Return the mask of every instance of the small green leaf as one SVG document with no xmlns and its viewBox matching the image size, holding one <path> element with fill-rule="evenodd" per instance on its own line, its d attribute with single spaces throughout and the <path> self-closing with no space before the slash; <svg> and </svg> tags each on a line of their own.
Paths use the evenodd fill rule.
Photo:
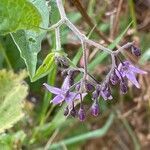
<svg viewBox="0 0 150 150">
<path fill-rule="evenodd" d="M 42 64 L 37 70 L 34 77 L 33 76 L 32 81 L 35 81 L 47 75 L 48 75 L 49 72 L 53 69 L 55 65 L 54 60 L 54 55 L 55 57 L 54 53 L 50 53 L 50 55 L 49 53 L 45 59 Z"/>
<path fill-rule="evenodd" d="M 21 29 L 35 29 L 37 30 L 42 20 L 41 16 L 39 12 L 35 6 L 30 2 L 26 0 L 0 0 L 0 34 L 6 34 L 12 32 L 14 32 Z"/>
<path fill-rule="evenodd" d="M 42 30 L 39 31 L 41 32 L 28 31 L 24 30 L 20 30 L 15 33 L 11 34 L 12 37 L 17 47 L 20 52 L 21 56 L 23 59 L 26 65 L 29 72 L 30 78 L 32 78 L 35 74 L 36 67 L 37 61 L 37 55 L 41 49 L 41 43 L 46 34 L 46 31 Z M 49 13 L 48 8 L 46 4 L 45 0 L 39 0 L 33 1 L 35 0 L 30 0 L 33 4 L 38 10 L 42 17 L 42 25 L 40 25 L 44 28 L 48 28 L 49 20 Z"/>
<path fill-rule="evenodd" d="M 15 74 L 11 71 L 1 70 L 0 73 L 0 117 L 0 133 L 9 128 L 13 126 L 16 122 L 20 120 L 23 116 L 24 115 L 22 111 L 23 101 L 22 101 L 27 95 L 28 86 L 26 84 L 22 84 L 22 80 L 26 77 L 26 73 L 24 72 L 19 73 L 21 74 Z"/>
</svg>

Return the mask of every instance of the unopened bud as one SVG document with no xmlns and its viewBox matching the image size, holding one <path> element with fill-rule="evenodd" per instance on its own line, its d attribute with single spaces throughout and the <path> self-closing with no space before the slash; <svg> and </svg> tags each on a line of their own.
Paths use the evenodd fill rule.
<svg viewBox="0 0 150 150">
<path fill-rule="evenodd" d="M 93 85 L 89 83 L 85 83 L 85 86 L 88 91 L 93 91 L 94 90 L 94 86 Z"/>
<path fill-rule="evenodd" d="M 95 91 L 92 93 L 92 97 L 94 100 L 98 99 L 99 95 L 99 92 Z"/>
<path fill-rule="evenodd" d="M 133 54 L 138 57 L 139 56 L 141 55 L 141 50 L 137 47 L 133 45 L 131 48 L 132 54 Z"/>
<path fill-rule="evenodd" d="M 78 116 L 80 120 L 80 121 L 84 121 L 85 119 L 85 113 L 83 108 L 82 107 L 79 109 Z"/>
<path fill-rule="evenodd" d="M 112 84 L 112 85 L 116 85 L 118 83 L 119 79 L 120 78 L 116 75 L 115 70 L 110 76 L 110 80 Z"/>
<path fill-rule="evenodd" d="M 91 114 L 94 116 L 98 116 L 99 114 L 99 106 L 97 102 L 94 102 L 92 105 L 91 110 Z"/>
</svg>

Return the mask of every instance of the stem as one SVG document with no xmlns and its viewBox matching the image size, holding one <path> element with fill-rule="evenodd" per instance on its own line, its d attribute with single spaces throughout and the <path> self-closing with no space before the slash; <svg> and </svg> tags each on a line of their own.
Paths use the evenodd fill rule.
<svg viewBox="0 0 150 150">
<path fill-rule="evenodd" d="M 94 46 L 100 50 L 102 50 L 108 53 L 108 54 L 112 54 L 113 53 L 111 49 L 110 51 L 110 49 L 103 46 L 98 43 L 94 42 L 95 41 L 88 39 L 84 39 L 86 40 L 84 41 L 90 45 Z"/>
<path fill-rule="evenodd" d="M 87 69 L 87 61 L 86 48 L 86 44 L 82 41 L 81 40 L 82 44 L 83 53 L 84 65 L 84 80 L 86 80 L 87 72 L 88 72 Z"/>
<path fill-rule="evenodd" d="M 49 31 L 53 29 L 55 29 L 56 35 L 56 49 L 60 49 L 61 48 L 60 41 L 60 37 L 59 28 L 62 24 L 66 24 L 66 25 L 80 40 L 82 45 L 84 61 L 84 74 L 83 79 L 81 83 L 81 88 L 84 83 L 83 83 L 86 79 L 87 73 L 88 73 L 87 69 L 87 65 L 86 48 L 86 44 L 93 46 L 111 55 L 112 61 L 112 66 L 110 71 L 106 77 L 106 81 L 108 81 L 111 73 L 113 72 L 114 68 L 115 66 L 116 68 L 115 60 L 115 56 L 124 51 L 124 49 L 130 48 L 134 43 L 135 42 L 130 42 L 124 45 L 118 49 L 114 51 L 113 51 L 110 49 L 105 47 L 98 43 L 93 41 L 93 40 L 88 39 L 88 37 L 87 37 L 82 33 L 80 31 L 75 25 L 71 23 L 69 19 L 67 18 L 63 5 L 62 0 L 56 0 L 57 6 L 58 7 L 61 18 L 62 19 L 51 27 L 50 26 Z"/>
<path fill-rule="evenodd" d="M 61 14 L 61 18 L 66 18 L 66 14 L 63 6 L 62 0 L 56 0 L 57 5 L 59 10 L 60 13 L 61 11 L 60 16 Z"/>
<path fill-rule="evenodd" d="M 94 131 L 90 131 L 86 133 L 78 135 L 68 139 L 63 139 L 63 140 L 56 143 L 54 143 L 51 145 L 49 145 L 49 149 L 58 149 L 60 148 L 61 150 L 61 147 L 63 144 L 68 145 L 74 144 L 78 142 L 84 141 L 86 140 L 95 138 L 104 136 L 107 132 L 109 128 L 110 128 L 113 123 L 115 117 L 114 113 L 111 113 L 109 117 L 103 127 Z"/>
<path fill-rule="evenodd" d="M 98 84 L 100 84 L 99 81 L 98 81 L 89 73 L 87 73 L 90 78 L 91 76 L 91 80 L 92 79 Z"/>
<path fill-rule="evenodd" d="M 111 75 L 114 70 L 115 66 L 116 68 L 115 55 L 111 54 L 112 64 L 111 68 L 104 81 L 107 83 L 108 82 L 109 82 L 110 75 Z"/>
<path fill-rule="evenodd" d="M 133 43 L 134 42 L 128 43 L 125 45 L 121 47 L 117 50 L 112 52 L 112 50 L 109 50 L 111 49 L 105 47 L 98 43 L 93 41 L 93 40 L 88 39 L 88 37 L 87 37 L 83 34 L 76 28 L 74 24 L 71 23 L 69 19 L 68 19 L 64 10 L 63 3 L 62 5 L 62 0 L 56 0 L 57 5 L 59 10 L 59 12 L 61 16 L 61 20 L 55 24 L 51 27 L 50 26 L 49 31 L 54 29 L 58 27 L 59 26 L 60 26 L 64 23 L 73 31 L 71 32 L 75 32 L 73 33 L 81 40 L 81 44 L 83 42 L 89 44 L 89 45 L 97 47 L 98 49 L 103 51 L 109 54 L 112 54 L 117 55 L 118 53 L 123 51 L 125 47 L 126 48 L 129 48 Z"/>
<path fill-rule="evenodd" d="M 51 31 L 58 27 L 59 27 L 64 24 L 64 19 L 59 20 L 56 24 L 55 24 L 50 27 L 50 28 L 44 30 L 46 30 Z"/>
<path fill-rule="evenodd" d="M 121 116 L 121 112 L 119 110 L 117 111 L 118 117 L 122 122 L 127 131 L 130 136 L 132 140 L 134 145 L 134 149 L 136 150 L 140 150 L 140 144 L 135 134 L 127 120 L 127 119 Z"/>
<path fill-rule="evenodd" d="M 124 45 L 115 51 L 113 51 L 113 54 L 116 55 L 119 53 L 125 51 L 123 50 L 129 48 L 135 43 L 133 42 L 128 42 L 128 43 Z"/>
<path fill-rule="evenodd" d="M 76 25 L 74 25 L 70 22 L 71 21 L 67 19 L 66 22 L 66 24 L 74 33 L 81 41 L 85 41 L 85 40 L 87 37 L 78 30 L 75 26 Z"/>
<path fill-rule="evenodd" d="M 95 41 L 90 40 L 75 27 L 75 24 L 74 26 L 66 16 L 66 14 L 64 10 L 63 3 L 62 5 L 62 0 L 56 0 L 60 15 L 61 15 L 61 20 L 50 28 L 49 30 L 51 30 L 57 27 L 62 25 L 64 22 L 81 41 L 82 42 L 84 42 L 92 46 L 98 47 L 97 48 L 102 50 L 110 54 L 112 54 L 112 51 L 110 49 L 106 48 L 98 43 L 94 42 Z"/>
<path fill-rule="evenodd" d="M 56 43 L 56 50 L 59 50 L 57 51 L 61 50 L 61 46 L 60 33 L 60 27 L 58 27 L 55 29 Z"/>
</svg>

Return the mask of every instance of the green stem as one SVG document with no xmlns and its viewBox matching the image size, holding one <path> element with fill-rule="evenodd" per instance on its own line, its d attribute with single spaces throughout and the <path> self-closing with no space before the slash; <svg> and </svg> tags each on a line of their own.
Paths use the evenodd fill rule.
<svg viewBox="0 0 150 150">
<path fill-rule="evenodd" d="M 134 132 L 126 119 L 127 118 L 122 117 L 118 118 L 121 120 L 123 124 L 130 136 L 132 140 L 134 145 L 134 149 L 136 150 L 140 150 L 140 143 L 139 143 L 137 138 Z M 120 117 L 121 115 L 121 114 L 119 110 L 117 112 Z"/>
<path fill-rule="evenodd" d="M 83 141 L 94 138 L 101 137 L 105 135 L 112 124 L 114 120 L 115 116 L 113 112 L 112 115 L 111 113 L 108 119 L 103 127 L 94 131 L 86 132 L 88 133 L 83 134 L 67 139 L 61 141 L 57 143 L 55 143 L 51 145 L 49 145 L 49 149 L 57 149 L 64 145 L 68 145 L 82 141 Z"/>
</svg>

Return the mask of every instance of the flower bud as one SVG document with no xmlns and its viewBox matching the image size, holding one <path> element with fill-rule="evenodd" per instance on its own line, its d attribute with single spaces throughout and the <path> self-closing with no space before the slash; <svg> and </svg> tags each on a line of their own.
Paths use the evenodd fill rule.
<svg viewBox="0 0 150 150">
<path fill-rule="evenodd" d="M 94 86 L 93 85 L 89 83 L 85 83 L 85 86 L 88 91 L 93 91 L 94 90 Z"/>
<path fill-rule="evenodd" d="M 111 100 L 112 98 L 111 91 L 109 86 L 110 85 L 106 84 L 102 87 L 101 94 L 101 95 L 105 101 L 106 100 L 108 99 Z"/>
<path fill-rule="evenodd" d="M 78 114 L 78 116 L 80 120 L 80 121 L 84 121 L 85 119 L 85 113 L 83 107 L 80 107 Z"/>
<path fill-rule="evenodd" d="M 133 54 L 138 57 L 139 56 L 141 55 L 141 50 L 137 47 L 134 46 L 134 44 L 131 48 L 132 54 Z"/>
<path fill-rule="evenodd" d="M 100 94 L 96 91 L 95 90 L 92 94 L 92 98 L 95 100 L 98 99 L 99 95 Z"/>
<path fill-rule="evenodd" d="M 120 84 L 120 90 L 122 94 L 126 94 L 128 89 L 127 86 L 126 82 L 125 81 L 121 81 Z"/>
<path fill-rule="evenodd" d="M 119 79 L 120 78 L 116 75 L 115 70 L 110 76 L 110 80 L 112 84 L 112 85 L 116 85 L 118 83 Z"/>
<path fill-rule="evenodd" d="M 98 116 L 99 114 L 99 106 L 97 102 L 94 102 L 92 105 L 91 110 L 91 114 L 94 116 Z"/>
</svg>

